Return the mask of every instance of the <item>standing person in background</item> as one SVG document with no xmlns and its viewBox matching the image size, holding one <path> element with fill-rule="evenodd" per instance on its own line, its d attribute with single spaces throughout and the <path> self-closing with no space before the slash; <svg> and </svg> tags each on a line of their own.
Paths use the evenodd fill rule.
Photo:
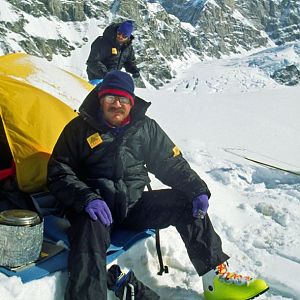
<svg viewBox="0 0 300 300">
<path fill-rule="evenodd" d="M 113 23 L 104 30 L 103 35 L 98 37 L 91 45 L 91 50 L 87 62 L 87 74 L 89 80 L 103 79 L 106 74 L 107 73 L 114 70 L 120 70 L 124 67 L 126 71 L 132 74 L 132 77 L 137 78 L 140 76 L 139 70 L 136 65 L 136 61 L 134 51 L 132 44 L 134 37 L 132 34 L 133 30 L 133 21 L 129 20 L 120 23 Z"/>
</svg>

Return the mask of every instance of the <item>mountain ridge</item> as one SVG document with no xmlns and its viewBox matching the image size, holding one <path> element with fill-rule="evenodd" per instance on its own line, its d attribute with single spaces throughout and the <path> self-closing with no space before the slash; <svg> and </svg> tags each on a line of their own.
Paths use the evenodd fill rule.
<svg viewBox="0 0 300 300">
<path fill-rule="evenodd" d="M 158 89 L 177 75 L 173 62 L 179 60 L 183 61 L 195 56 L 200 60 L 211 58 L 219 58 L 234 54 L 241 54 L 300 40 L 300 9 L 297 5 L 297 0 L 284 1 L 266 0 L 243 1 L 225 0 L 164 0 L 156 1 L 132 0 L 80 1 L 40 0 L 0 0 L 2 9 L 0 15 L 0 53 L 5 54 L 12 52 L 21 51 L 48 59 L 49 61 L 61 58 L 67 58 L 71 64 L 72 57 L 76 54 L 81 63 L 76 73 L 81 76 L 85 76 L 85 65 L 90 45 L 96 35 L 100 35 L 104 28 L 113 21 L 117 22 L 127 19 L 134 19 L 136 27 L 134 45 L 139 66 L 142 70 L 143 78 Z M 35 23 L 35 29 L 31 24 Z"/>
</svg>

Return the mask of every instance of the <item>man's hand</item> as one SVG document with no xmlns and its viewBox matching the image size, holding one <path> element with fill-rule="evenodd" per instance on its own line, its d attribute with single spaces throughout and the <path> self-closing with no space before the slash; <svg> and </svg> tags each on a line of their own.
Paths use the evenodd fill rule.
<svg viewBox="0 0 300 300">
<path fill-rule="evenodd" d="M 197 197 L 193 199 L 193 217 L 195 218 L 199 218 L 203 219 L 205 216 L 207 212 L 209 206 L 208 197 L 206 194 L 202 194 Z"/>
<path fill-rule="evenodd" d="M 140 73 L 138 72 L 136 72 L 132 74 L 132 77 L 135 78 L 139 78 L 140 77 Z"/>
<path fill-rule="evenodd" d="M 111 212 L 105 201 L 104 201 L 101 199 L 95 199 L 88 203 L 85 208 L 85 212 L 87 212 L 92 220 L 96 221 L 98 219 L 106 226 L 107 226 L 111 225 L 113 221 L 112 218 Z"/>
</svg>

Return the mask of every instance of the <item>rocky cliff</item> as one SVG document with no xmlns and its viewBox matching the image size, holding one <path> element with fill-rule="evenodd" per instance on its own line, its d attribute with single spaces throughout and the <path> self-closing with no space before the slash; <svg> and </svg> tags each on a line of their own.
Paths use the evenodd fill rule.
<svg viewBox="0 0 300 300">
<path fill-rule="evenodd" d="M 110 0 L 100 1 L 96 0 L 76 1 L 50 0 L 2 0 L 0 15 L 0 53 L 4 54 L 15 51 L 23 51 L 52 60 L 55 56 L 72 57 L 76 51 L 81 60 L 83 70 L 87 54 L 87 50 L 93 38 L 88 33 L 96 26 L 101 32 L 111 21 L 120 21 L 126 19 L 134 19 L 136 28 L 134 44 L 138 60 L 144 79 L 158 88 L 177 74 L 173 61 L 184 61 L 195 54 L 200 60 L 209 57 L 219 58 L 224 55 L 237 54 L 252 50 L 276 45 L 280 45 L 300 39 L 300 9 L 299 0 L 255 0 L 251 1 L 217 0 L 212 1 L 196 0 L 162 0 L 158 1 L 130 0 Z"/>
</svg>

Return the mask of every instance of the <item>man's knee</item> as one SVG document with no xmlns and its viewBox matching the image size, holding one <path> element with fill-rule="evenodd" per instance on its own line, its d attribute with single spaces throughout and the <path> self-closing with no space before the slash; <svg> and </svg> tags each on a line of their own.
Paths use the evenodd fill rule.
<svg viewBox="0 0 300 300">
<path fill-rule="evenodd" d="M 95 249 L 93 250 L 98 251 L 106 251 L 110 244 L 110 227 L 104 226 L 100 220 L 93 221 L 87 214 L 82 214 L 77 216 L 77 218 L 72 218 L 71 227 L 68 233 L 69 241 L 70 239 L 71 248 L 75 247 L 84 251 Z"/>
</svg>

